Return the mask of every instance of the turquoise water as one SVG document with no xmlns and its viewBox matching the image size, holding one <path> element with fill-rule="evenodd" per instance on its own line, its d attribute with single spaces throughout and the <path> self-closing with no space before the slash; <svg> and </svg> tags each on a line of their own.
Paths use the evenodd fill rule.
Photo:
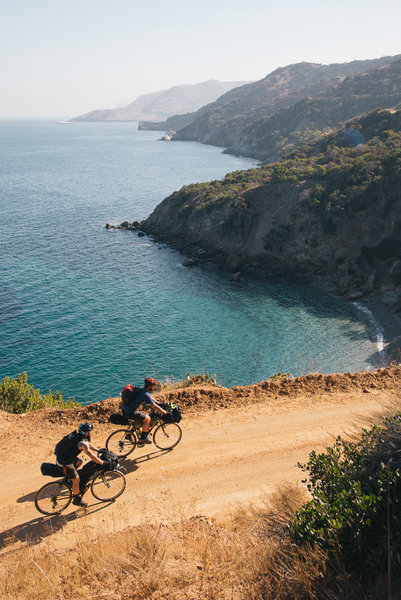
<svg viewBox="0 0 401 600">
<path fill-rule="evenodd" d="M 334 298 L 311 286 L 276 282 L 261 282 L 248 278 L 232 284 L 229 275 L 211 267 L 185 269 L 181 254 L 128 231 L 107 231 L 104 224 L 144 219 L 163 198 L 185 184 L 223 177 L 226 172 L 251 166 L 251 161 L 223 154 L 219 148 L 186 142 L 165 143 L 158 141 L 159 132 L 137 131 L 134 123 L 81 123 L 67 126 L 47 122 L 0 122 L 1 219 L 0 224 L 0 378 L 28 371 L 29 381 L 44 392 L 58 389 L 84 403 L 117 394 L 127 382 L 140 383 L 144 376 L 180 378 L 187 373 L 214 372 L 225 386 L 258 382 L 279 371 L 298 375 L 313 371 L 330 372 L 366 369 L 377 360 L 375 332 L 368 316 L 350 304 Z"/>
</svg>

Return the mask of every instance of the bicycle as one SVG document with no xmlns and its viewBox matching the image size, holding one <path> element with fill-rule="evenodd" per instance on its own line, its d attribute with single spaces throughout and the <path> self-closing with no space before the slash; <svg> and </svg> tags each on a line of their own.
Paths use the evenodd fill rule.
<svg viewBox="0 0 401 600">
<path fill-rule="evenodd" d="M 143 446 L 139 440 L 141 433 L 141 427 L 136 420 L 129 419 L 128 427 L 114 431 L 107 439 L 105 445 L 108 450 L 114 452 L 120 458 L 124 458 L 133 452 L 137 445 Z M 153 442 L 158 449 L 165 450 L 169 450 L 174 448 L 180 441 L 182 437 L 182 430 L 178 423 L 172 422 L 165 422 L 159 413 L 152 413 L 149 429 L 147 433 L 150 434 L 153 430 Z"/>
<path fill-rule="evenodd" d="M 98 500 L 102 502 L 109 502 L 113 501 L 123 493 L 126 487 L 126 479 L 124 475 L 118 468 L 111 470 L 103 470 L 101 465 L 91 461 L 86 465 L 98 465 L 80 491 L 83 496 L 90 487 L 93 496 Z M 54 482 L 50 482 L 41 487 L 36 494 L 34 502 L 37 510 L 43 514 L 48 515 L 54 515 L 59 514 L 68 508 L 73 498 L 72 489 L 72 482 L 69 478 L 65 477 L 62 479 Z"/>
</svg>

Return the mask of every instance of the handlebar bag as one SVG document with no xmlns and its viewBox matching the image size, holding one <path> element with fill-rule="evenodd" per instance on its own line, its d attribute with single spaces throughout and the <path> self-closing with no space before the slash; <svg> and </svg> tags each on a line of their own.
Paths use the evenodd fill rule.
<svg viewBox="0 0 401 600">
<path fill-rule="evenodd" d="M 103 447 L 100 451 L 100 458 L 108 463 L 111 469 L 113 469 L 117 468 L 118 464 L 118 456 L 114 452 L 110 451 Z"/>
</svg>

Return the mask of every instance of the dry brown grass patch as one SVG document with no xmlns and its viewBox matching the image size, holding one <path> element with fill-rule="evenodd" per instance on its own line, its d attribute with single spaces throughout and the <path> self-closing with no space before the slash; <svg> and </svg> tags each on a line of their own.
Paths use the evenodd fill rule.
<svg viewBox="0 0 401 600">
<path fill-rule="evenodd" d="M 115 600 L 307 600 L 322 598 L 341 598 L 324 591 L 327 580 L 327 565 L 325 554 L 308 550 L 300 551 L 291 544 L 286 529 L 288 520 L 303 499 L 300 489 L 288 486 L 257 506 L 239 507 L 221 523 L 199 516 L 166 525 L 152 525 L 136 527 L 122 532 L 100 536 L 93 542 L 83 526 L 81 538 L 76 547 L 65 551 L 44 549 L 39 545 L 31 545 L 11 551 L 2 557 L 0 563 L 4 575 L 0 580 L 0 597 L 4 600 L 85 600 L 108 598 Z"/>
</svg>

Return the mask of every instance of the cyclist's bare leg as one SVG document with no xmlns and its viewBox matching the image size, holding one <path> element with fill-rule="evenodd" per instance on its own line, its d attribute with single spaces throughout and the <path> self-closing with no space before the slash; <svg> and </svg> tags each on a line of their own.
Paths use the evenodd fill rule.
<svg viewBox="0 0 401 600">
<path fill-rule="evenodd" d="M 72 483 L 72 491 L 73 495 L 78 495 L 80 492 L 79 486 L 80 480 L 78 473 L 76 477 L 71 479 Z M 83 463 L 83 459 L 77 457 L 74 462 L 74 466 L 75 470 L 79 468 Z"/>
<path fill-rule="evenodd" d="M 66 465 L 62 467 L 63 473 L 67 478 L 71 480 L 72 484 L 72 491 L 74 495 L 79 495 L 79 487 L 80 479 L 76 469 L 82 465 L 83 461 L 81 458 L 76 458 L 73 464 Z"/>
<path fill-rule="evenodd" d="M 142 425 L 142 431 L 143 433 L 147 433 L 149 429 L 150 421 L 151 420 L 149 415 L 147 415 L 144 419 Z"/>
<path fill-rule="evenodd" d="M 80 492 L 79 487 L 80 479 L 78 475 L 77 477 L 71 480 L 72 482 L 72 492 L 74 496 L 79 495 Z"/>
</svg>

